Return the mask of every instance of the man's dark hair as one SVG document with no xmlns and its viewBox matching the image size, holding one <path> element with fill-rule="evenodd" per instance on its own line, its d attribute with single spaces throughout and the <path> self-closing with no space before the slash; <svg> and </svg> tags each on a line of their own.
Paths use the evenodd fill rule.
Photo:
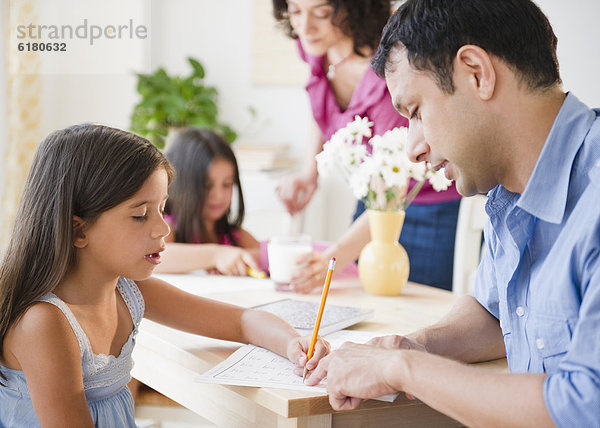
<svg viewBox="0 0 600 428">
<path fill-rule="evenodd" d="M 384 78 L 391 50 L 395 47 L 406 47 L 408 61 L 415 69 L 432 73 L 441 89 L 448 93 L 453 93 L 453 62 L 456 54 L 461 46 L 469 44 L 478 46 L 503 61 L 517 74 L 530 89 L 545 89 L 561 82 L 556 54 L 557 39 L 546 16 L 531 0 L 407 0 L 393 15 L 384 28 L 380 44 L 372 63 L 373 70 L 380 76 Z"/>
</svg>

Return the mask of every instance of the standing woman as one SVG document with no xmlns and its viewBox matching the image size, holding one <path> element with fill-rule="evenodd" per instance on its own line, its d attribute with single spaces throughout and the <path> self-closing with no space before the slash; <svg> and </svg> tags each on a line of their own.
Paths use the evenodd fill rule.
<svg viewBox="0 0 600 428">
<path fill-rule="evenodd" d="M 408 121 L 395 111 L 384 80 L 378 77 L 370 67 L 370 61 L 379 42 L 382 30 L 391 13 L 391 0 L 273 0 L 274 15 L 289 36 L 296 39 L 300 57 L 310 65 L 310 76 L 306 87 L 314 118 L 313 130 L 303 166 L 299 173 L 284 178 L 278 185 L 277 193 L 291 215 L 304 210 L 316 190 L 318 176 L 315 157 L 334 132 L 343 127 L 357 115 L 369 118 L 374 124 L 372 129 L 373 135 L 380 135 L 395 127 L 408 126 Z M 454 240 L 460 196 L 453 186 L 442 192 L 435 192 L 429 183 L 425 183 L 420 192 L 406 212 L 406 217 L 400 241 L 407 251 L 411 262 L 410 280 L 451 290 Z M 341 267 L 355 260 L 361 249 L 369 240 L 368 225 L 363 215 L 332 248 L 323 254 L 314 253 L 310 261 L 311 265 L 303 277 L 296 278 L 294 289 L 306 293 L 323 282 L 319 272 L 325 272 L 327 252 L 336 252 Z M 359 201 L 354 217 L 355 221 L 364 212 L 364 204 Z"/>
</svg>

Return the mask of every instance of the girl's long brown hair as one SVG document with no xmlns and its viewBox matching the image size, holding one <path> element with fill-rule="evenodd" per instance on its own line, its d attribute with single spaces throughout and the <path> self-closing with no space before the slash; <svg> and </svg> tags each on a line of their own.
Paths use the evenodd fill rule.
<svg viewBox="0 0 600 428">
<path fill-rule="evenodd" d="M 73 245 L 73 216 L 77 216 L 92 224 L 104 211 L 112 208 L 133 196 L 156 169 L 165 168 L 170 181 L 173 174 L 171 167 L 161 152 L 145 139 L 127 132 L 99 125 L 83 124 L 56 131 L 44 139 L 37 150 L 25 184 L 12 235 L 0 267 L 0 356 L 3 356 L 3 341 L 8 330 L 28 308 L 60 283 L 75 262 L 75 249 Z"/>
</svg>

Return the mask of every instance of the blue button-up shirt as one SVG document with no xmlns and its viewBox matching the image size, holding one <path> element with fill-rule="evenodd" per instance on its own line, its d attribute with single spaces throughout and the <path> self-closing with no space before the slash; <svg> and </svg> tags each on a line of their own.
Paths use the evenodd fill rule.
<svg viewBox="0 0 600 428">
<path fill-rule="evenodd" d="M 490 218 L 485 229 L 486 248 L 476 278 L 474 297 L 493 315 L 500 320 L 510 371 L 516 373 L 548 373 L 543 390 L 544 400 L 551 416 L 558 426 L 567 427 L 577 426 L 600 427 L 600 110 L 590 110 L 573 95 L 568 94 L 555 120 L 526 188 L 522 194 L 512 193 L 500 185 L 489 192 L 486 210 Z"/>
</svg>

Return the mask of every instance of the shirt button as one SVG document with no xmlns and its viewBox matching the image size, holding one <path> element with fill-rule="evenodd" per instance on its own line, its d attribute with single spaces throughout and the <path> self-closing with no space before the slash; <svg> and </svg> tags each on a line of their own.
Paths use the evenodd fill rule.
<svg viewBox="0 0 600 428">
<path fill-rule="evenodd" d="M 523 307 L 521 306 L 520 306 L 516 308 L 516 314 L 520 317 L 522 317 L 524 315 L 525 311 Z"/>
<path fill-rule="evenodd" d="M 542 338 L 539 338 L 535 341 L 537 349 L 542 350 L 544 347 L 544 342 Z"/>
</svg>

